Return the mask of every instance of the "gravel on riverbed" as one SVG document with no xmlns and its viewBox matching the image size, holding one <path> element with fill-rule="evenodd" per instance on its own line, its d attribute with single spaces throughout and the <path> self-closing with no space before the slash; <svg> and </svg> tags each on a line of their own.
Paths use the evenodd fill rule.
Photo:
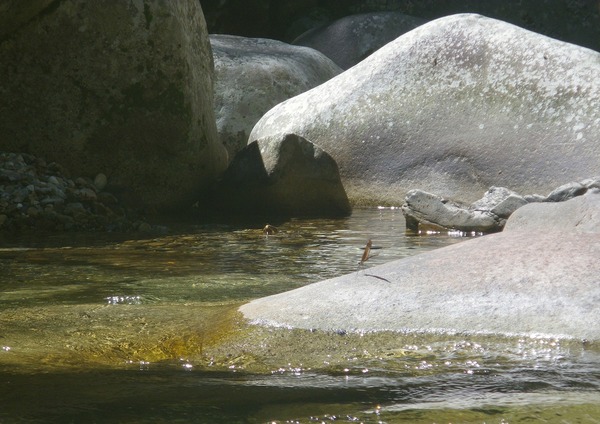
<svg viewBox="0 0 600 424">
<path fill-rule="evenodd" d="M 151 225 L 134 218 L 134 213 L 121 205 L 114 195 L 104 190 L 108 180 L 104 174 L 99 174 L 93 179 L 80 177 L 70 178 L 68 172 L 55 162 L 48 163 L 44 160 L 29 154 L 0 152 L 0 232 L 37 231 L 128 231 L 149 229 Z"/>
</svg>

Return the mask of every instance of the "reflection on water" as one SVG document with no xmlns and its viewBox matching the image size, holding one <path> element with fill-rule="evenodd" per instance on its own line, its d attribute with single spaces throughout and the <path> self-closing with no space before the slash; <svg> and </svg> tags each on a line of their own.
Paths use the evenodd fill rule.
<svg viewBox="0 0 600 424">
<path fill-rule="evenodd" d="M 163 234 L 141 236 L 106 234 L 0 239 L 0 422 L 303 422 L 502 422 L 561 419 L 582 422 L 600 415 L 600 354 L 597 346 L 573 341 L 533 339 L 497 340 L 491 336 L 400 334 L 336 334 L 246 326 L 235 310 L 243 302 L 356 270 L 367 239 L 373 239 L 373 255 L 367 267 L 465 240 L 445 235 L 406 236 L 403 217 L 397 209 L 357 210 L 351 217 L 337 220 L 294 220 L 275 224 L 280 232 L 267 237 L 261 232 L 264 222 L 241 225 L 175 225 Z"/>
</svg>

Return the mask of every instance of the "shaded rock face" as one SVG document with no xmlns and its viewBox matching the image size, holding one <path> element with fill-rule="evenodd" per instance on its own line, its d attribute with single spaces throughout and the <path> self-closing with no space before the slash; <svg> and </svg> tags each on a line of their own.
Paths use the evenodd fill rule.
<svg viewBox="0 0 600 424">
<path fill-rule="evenodd" d="M 0 106 L 0 148 L 7 151 L 28 152 L 62 164 L 73 174 L 92 178 L 99 173 L 106 174 L 108 186 L 120 191 L 135 206 L 155 211 L 172 210 L 195 200 L 199 191 L 226 167 L 226 151 L 218 141 L 212 106 L 212 55 L 202 11 L 196 0 L 169 2 L 154 0 L 116 2 L 109 7 L 102 3 L 78 0 L 47 3 L 35 2 L 39 8 L 24 15 L 21 4 L 9 10 L 19 22 L 12 26 L 12 31 L 4 34 L 0 44 L 0 90 L 3 100 Z"/>
<path fill-rule="evenodd" d="M 293 44 L 314 48 L 333 60 L 339 66 L 345 70 L 355 65 L 392 40 L 424 23 L 423 20 L 399 13 L 389 12 L 379 12 L 347 16 L 325 26 L 308 31 L 293 41 Z"/>
<path fill-rule="evenodd" d="M 305 139 L 293 134 L 287 134 L 279 138 L 266 138 L 251 143 L 236 156 L 224 176 L 216 191 L 214 204 L 223 208 L 223 213 L 239 213 L 243 211 L 244 215 L 279 216 L 342 216 L 350 214 L 350 206 L 340 179 L 336 163 L 328 154 Z"/>
<path fill-rule="evenodd" d="M 408 258 L 373 267 L 366 270 L 309 285 L 295 290 L 253 301 L 239 308 L 245 317 L 258 324 L 284 326 L 308 329 L 359 331 L 376 331 L 380 330 L 477 333 L 510 335 L 521 334 L 539 334 L 600 340 L 600 329 L 597 323 L 600 293 L 598 278 L 600 267 L 597 255 L 600 250 L 600 235 L 563 232 L 538 233 L 503 232 L 474 239 Z"/>
<path fill-rule="evenodd" d="M 508 220 L 503 231 L 510 232 L 516 232 L 535 231 L 539 232 L 558 231 L 581 233 L 600 233 L 600 188 L 593 188 L 585 194 L 563 202 L 555 203 L 533 203 L 518 209 Z"/>
<path fill-rule="evenodd" d="M 250 140 L 292 132 L 305 137 L 331 154 L 338 164 L 344 185 L 351 201 L 360 204 L 386 203 L 401 204 L 408 190 L 415 187 L 471 202 L 489 186 L 502 186 L 526 193 L 549 191 L 565 181 L 578 180 L 597 173 L 600 155 L 600 123 L 596 106 L 600 100 L 600 53 L 554 40 L 499 21 L 475 15 L 454 15 L 425 24 L 391 42 L 354 67 L 318 87 L 274 107 L 257 123 L 250 136 Z"/>
<path fill-rule="evenodd" d="M 470 0 L 421 0 L 417 1 L 395 0 L 304 0 L 282 1 L 256 0 L 201 0 L 209 26 L 209 32 L 272 38 L 290 41 L 311 28 L 353 14 L 393 11 L 429 20 L 457 13 L 475 13 L 509 22 L 521 27 L 561 40 L 600 50 L 600 9 L 596 1 L 537 0 L 533 1 L 514 0 L 492 1 Z M 302 31 L 298 32 L 298 28 L 306 28 Z"/>
<path fill-rule="evenodd" d="M 325 56 L 312 49 L 291 45 L 273 40 L 248 38 L 226 35 L 210 35 L 215 64 L 215 112 L 219 137 L 227 149 L 231 160 L 247 143 L 249 134 L 256 123 L 271 108 L 281 102 L 304 92 L 332 78 L 340 73 L 341 69 Z"/>
</svg>

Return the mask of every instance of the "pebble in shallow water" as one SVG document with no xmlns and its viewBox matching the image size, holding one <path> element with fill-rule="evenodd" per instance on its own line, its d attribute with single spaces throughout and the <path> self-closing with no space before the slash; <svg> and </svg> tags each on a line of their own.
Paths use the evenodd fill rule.
<svg viewBox="0 0 600 424">
<path fill-rule="evenodd" d="M 120 206 L 117 199 L 110 193 L 101 191 L 106 187 L 107 179 L 104 174 L 98 174 L 94 181 L 80 177 L 73 179 L 67 177 L 67 172 L 57 163 L 47 163 L 43 160 L 28 154 L 10 153 L 0 153 L 0 231 L 37 230 L 59 231 L 82 230 L 125 231 L 134 229 L 142 224 L 131 222 L 131 212 Z"/>
</svg>

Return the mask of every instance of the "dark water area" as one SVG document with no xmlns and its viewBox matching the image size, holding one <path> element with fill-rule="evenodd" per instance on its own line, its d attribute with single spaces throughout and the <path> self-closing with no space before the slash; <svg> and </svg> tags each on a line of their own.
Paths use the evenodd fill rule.
<svg viewBox="0 0 600 424">
<path fill-rule="evenodd" d="M 365 265 L 370 266 L 468 240 L 466 235 L 406 235 L 403 216 L 398 209 L 358 209 L 347 219 L 295 220 L 277 223 L 278 233 L 266 237 L 261 230 L 265 222 L 208 225 L 176 224 L 157 234 L 75 234 L 44 236 L 0 236 L 0 423 L 25 422 L 189 422 L 212 423 L 314 422 L 417 423 L 464 422 L 482 423 L 547 422 L 600 423 L 600 349 L 595 343 L 531 337 L 509 339 L 485 335 L 403 334 L 393 333 L 343 334 L 257 327 L 247 324 L 236 310 L 244 302 L 357 270 L 365 242 L 372 238 L 374 255 Z"/>
</svg>

